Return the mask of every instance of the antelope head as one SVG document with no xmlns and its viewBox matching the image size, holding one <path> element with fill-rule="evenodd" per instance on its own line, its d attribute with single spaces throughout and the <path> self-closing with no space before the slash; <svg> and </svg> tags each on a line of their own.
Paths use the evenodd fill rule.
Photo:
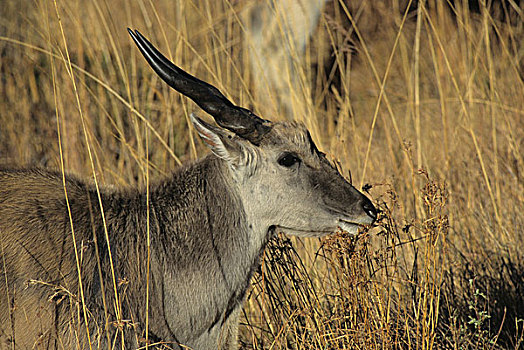
<svg viewBox="0 0 524 350">
<path fill-rule="evenodd" d="M 213 117 L 218 126 L 209 124 L 192 114 L 191 120 L 199 134 L 215 155 L 223 161 L 232 183 L 241 199 L 250 225 L 259 227 L 266 232 L 272 228 L 297 236 L 320 236 L 334 232 L 339 228 L 354 234 L 360 226 L 372 224 L 378 214 L 370 200 L 343 178 L 338 171 L 317 148 L 304 124 L 294 122 L 271 122 L 257 116 L 247 109 L 234 105 L 215 87 L 192 76 L 175 65 L 165 57 L 144 37 L 137 31 L 128 31 L 150 65 L 161 78 L 174 89 L 193 100 L 197 105 Z"/>
</svg>

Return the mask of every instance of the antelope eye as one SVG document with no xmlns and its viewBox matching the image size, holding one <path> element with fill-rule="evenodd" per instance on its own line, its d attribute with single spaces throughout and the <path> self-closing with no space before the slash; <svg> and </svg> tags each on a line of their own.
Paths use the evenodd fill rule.
<svg viewBox="0 0 524 350">
<path fill-rule="evenodd" d="M 290 153 L 286 153 L 282 155 L 278 160 L 279 165 L 286 167 L 290 167 L 294 165 L 295 164 L 300 162 L 300 158 L 299 158 L 294 154 Z"/>
</svg>

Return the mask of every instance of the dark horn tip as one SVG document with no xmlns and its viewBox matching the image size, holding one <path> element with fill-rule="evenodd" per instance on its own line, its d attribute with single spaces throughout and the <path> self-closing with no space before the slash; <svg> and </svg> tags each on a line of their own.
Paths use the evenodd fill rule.
<svg viewBox="0 0 524 350">
<path fill-rule="evenodd" d="M 128 27 L 127 30 L 131 37 L 132 37 L 133 41 L 137 42 L 138 38 L 140 38 L 142 36 L 141 33 L 137 30 L 132 30 L 132 29 Z"/>
<path fill-rule="evenodd" d="M 137 29 L 133 30 L 132 29 L 128 27 L 127 30 L 130 35 L 134 41 L 138 44 L 138 42 L 140 39 L 144 40 L 145 38 Z"/>
</svg>

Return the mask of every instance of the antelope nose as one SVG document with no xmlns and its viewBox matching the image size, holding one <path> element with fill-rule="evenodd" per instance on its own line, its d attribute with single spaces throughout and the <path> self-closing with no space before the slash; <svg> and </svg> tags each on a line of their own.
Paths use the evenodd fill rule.
<svg viewBox="0 0 524 350">
<path fill-rule="evenodd" d="M 368 198 L 364 198 L 362 205 L 362 208 L 369 217 L 370 217 L 375 221 L 377 217 L 377 211 L 376 209 Z"/>
</svg>

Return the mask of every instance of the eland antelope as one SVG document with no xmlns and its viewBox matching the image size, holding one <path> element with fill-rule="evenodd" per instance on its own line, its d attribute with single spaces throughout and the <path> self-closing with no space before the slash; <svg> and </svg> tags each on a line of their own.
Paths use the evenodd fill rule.
<svg viewBox="0 0 524 350">
<path fill-rule="evenodd" d="M 191 99 L 214 119 L 218 125 L 212 125 L 195 116 L 190 119 L 202 139 L 211 150 L 210 154 L 173 172 L 170 176 L 150 185 L 148 190 L 99 187 L 69 174 L 41 169 L 0 169 L 0 349 L 132 348 L 142 346 L 146 333 L 150 342 L 161 342 L 171 348 L 212 349 L 236 349 L 238 318 L 250 279 L 268 240 L 277 232 L 304 237 L 319 237 L 341 229 L 355 234 L 360 226 L 374 223 L 377 213 L 371 201 L 345 180 L 314 144 L 307 129 L 301 124 L 293 122 L 269 122 L 230 102 L 217 88 L 192 76 L 173 64 L 137 31 L 128 31 L 153 70 L 171 87 Z"/>
</svg>

